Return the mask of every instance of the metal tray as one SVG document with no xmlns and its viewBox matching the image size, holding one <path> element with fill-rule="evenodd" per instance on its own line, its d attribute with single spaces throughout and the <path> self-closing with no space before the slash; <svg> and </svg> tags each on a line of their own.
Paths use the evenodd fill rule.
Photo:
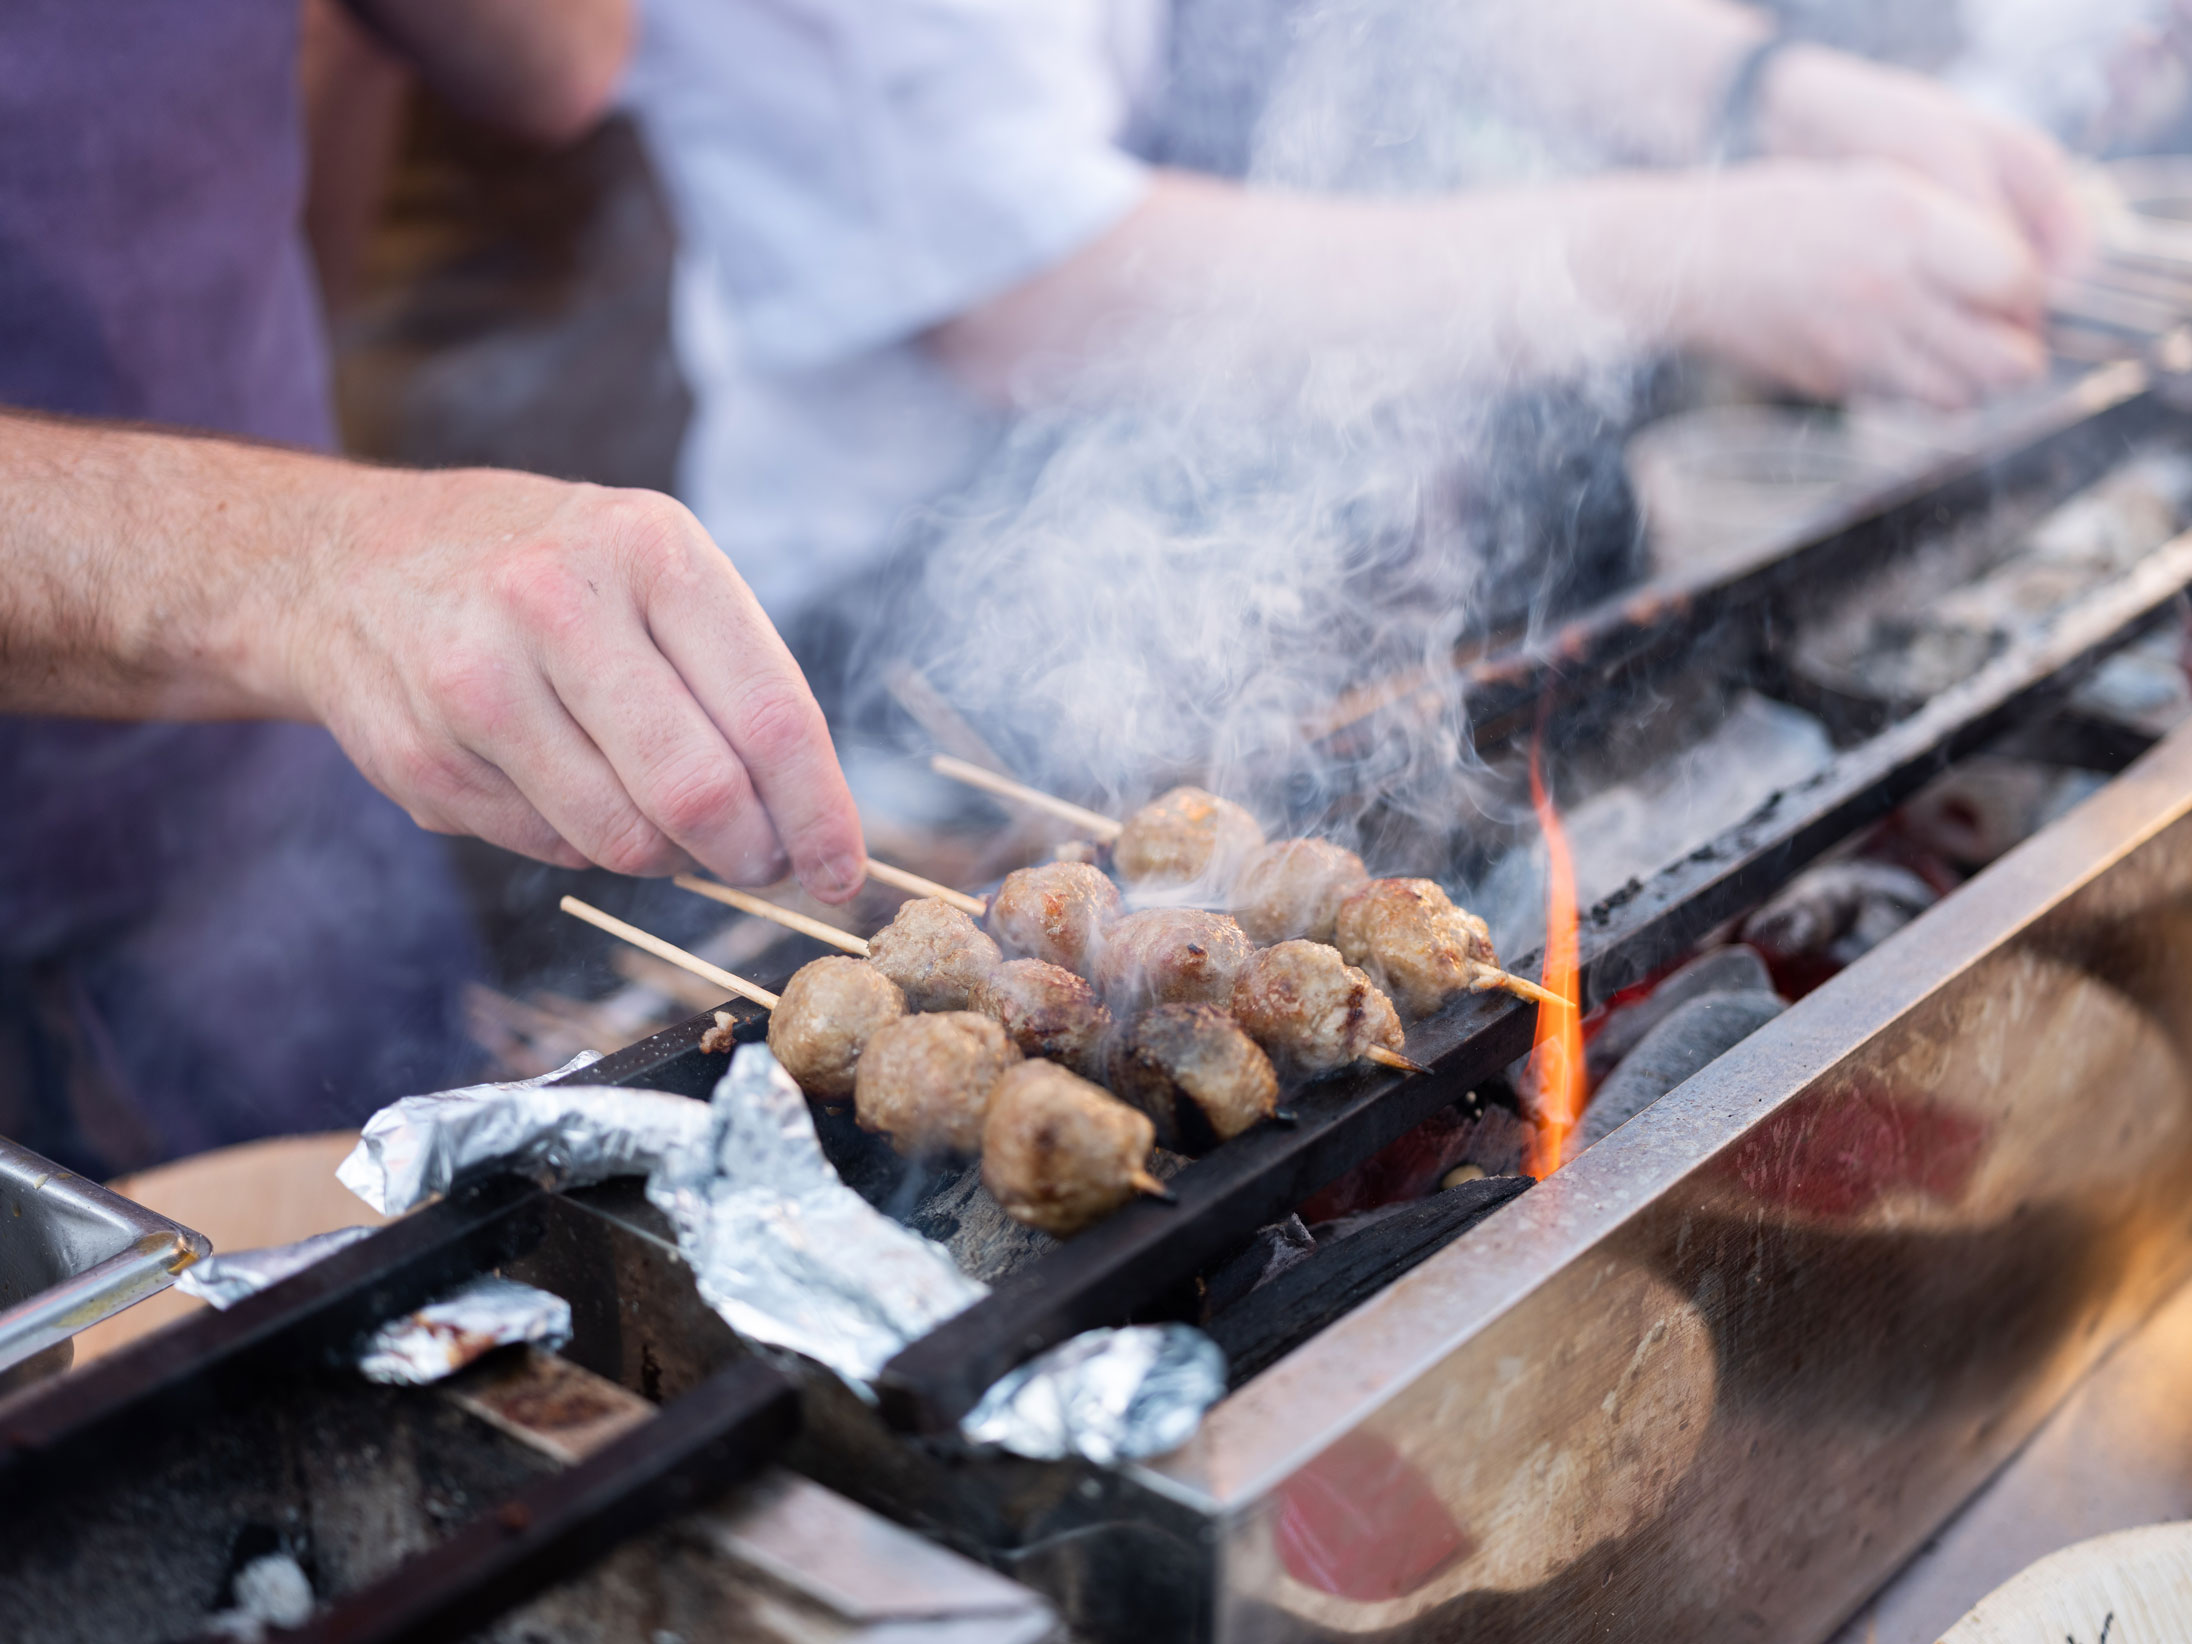
<svg viewBox="0 0 2192 1644">
<path fill-rule="evenodd" d="M 0 1137 L 0 1392 L 67 1368 L 72 1358 L 71 1339 L 76 1333 L 166 1288 L 182 1270 L 212 1250 L 203 1236 Z"/>
</svg>

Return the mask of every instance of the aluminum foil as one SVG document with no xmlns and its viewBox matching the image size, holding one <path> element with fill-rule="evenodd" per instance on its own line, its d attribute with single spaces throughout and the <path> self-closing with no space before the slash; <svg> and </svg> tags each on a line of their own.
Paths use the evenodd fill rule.
<svg viewBox="0 0 2192 1644">
<path fill-rule="evenodd" d="M 703 1298 L 742 1336 L 806 1355 L 831 1368 L 861 1391 L 900 1348 L 985 1295 L 987 1287 L 961 1273 L 942 1246 L 888 1218 L 843 1184 L 823 1151 L 802 1093 L 764 1045 L 740 1046 L 706 1110 L 710 1124 L 666 1156 L 648 1182 L 648 1197 L 672 1219 Z"/>
<path fill-rule="evenodd" d="M 477 1278 L 441 1300 L 379 1326 L 365 1342 L 356 1366 L 369 1381 L 394 1385 L 425 1385 L 444 1379 L 495 1348 L 516 1343 L 533 1343 L 550 1350 L 563 1346 L 571 1336 L 571 1310 L 568 1301 L 549 1292 L 498 1276 Z"/>
<path fill-rule="evenodd" d="M 376 1231 L 370 1226 L 353 1226 L 315 1235 L 287 1245 L 211 1255 L 187 1268 L 176 1281 L 176 1288 L 223 1310 L 301 1271 Z"/>
<path fill-rule="evenodd" d="M 1226 1366 L 1222 1350 L 1203 1332 L 1183 1323 L 1086 1331 L 1002 1377 L 962 1421 L 961 1434 L 972 1442 L 994 1445 L 1035 1460 L 1056 1460 L 1075 1454 L 1102 1465 L 1174 1450 L 1194 1434 L 1204 1412 L 1224 1394 Z"/>
<path fill-rule="evenodd" d="M 545 1088 L 549 1082 L 600 1058 L 589 1051 L 553 1072 L 530 1080 L 480 1085 L 401 1099 L 368 1120 L 357 1146 L 336 1171 L 339 1181 L 384 1215 L 404 1212 L 443 1192 L 466 1175 L 491 1167 L 527 1172 L 554 1186 L 576 1185 L 649 1172 L 665 1155 L 705 1134 L 710 1123 L 707 1107 L 688 1098 L 651 1091 L 584 1085 Z"/>
</svg>

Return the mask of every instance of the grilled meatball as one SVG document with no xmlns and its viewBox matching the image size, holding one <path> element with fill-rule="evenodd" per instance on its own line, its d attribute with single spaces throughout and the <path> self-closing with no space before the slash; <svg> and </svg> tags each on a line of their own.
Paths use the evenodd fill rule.
<svg viewBox="0 0 2192 1644">
<path fill-rule="evenodd" d="M 1290 940 L 1258 951 L 1240 973 L 1232 999 L 1232 1013 L 1248 1035 L 1282 1065 L 1306 1075 L 1324 1074 L 1357 1061 L 1374 1047 L 1400 1052 L 1405 1040 L 1395 1006 L 1361 969 L 1348 965 L 1337 948 L 1304 940 Z"/>
<path fill-rule="evenodd" d="M 980 1145 L 983 1123 L 1000 1076 L 1022 1056 L 995 1020 L 968 1011 L 903 1016 L 877 1030 L 860 1058 L 855 1082 L 856 1118 L 862 1128 L 887 1134 L 897 1152 L 909 1156 L 949 1151 L 972 1152 Z"/>
<path fill-rule="evenodd" d="M 1222 896 L 1246 854 L 1264 842 L 1261 828 L 1245 809 L 1195 787 L 1180 787 L 1163 794 L 1131 815 L 1113 846 L 1113 867 L 1129 886 L 1152 889 L 1196 883 L 1206 885 Z"/>
<path fill-rule="evenodd" d="M 1094 866 L 1077 862 L 1053 862 L 1019 870 L 1007 876 L 990 900 L 987 918 L 989 930 L 1008 953 L 1041 960 L 1089 977 L 1104 932 L 1123 909 L 1118 888 Z"/>
<path fill-rule="evenodd" d="M 1171 1151 L 1199 1154 L 1271 1116 L 1277 1106 L 1278 1080 L 1271 1061 L 1225 1010 L 1213 1005 L 1161 1005 L 1141 1015 L 1114 1045 L 1109 1060 L 1110 1086 L 1115 1093 L 1151 1118 L 1159 1144 Z"/>
<path fill-rule="evenodd" d="M 1171 1003 L 1229 1004 L 1237 973 L 1254 950 L 1232 918 L 1198 909 L 1151 909 L 1127 915 L 1109 928 L 1096 969 L 1097 986 L 1117 1019 L 1126 1019 L 1153 1005 Z"/>
<path fill-rule="evenodd" d="M 1234 881 L 1230 897 L 1232 914 L 1252 941 L 1261 947 L 1302 937 L 1314 942 L 1331 942 L 1339 903 L 1368 877 L 1360 857 L 1326 840 L 1291 839 L 1266 844 L 1248 853 Z"/>
<path fill-rule="evenodd" d="M 916 898 L 901 904 L 891 924 L 870 939 L 867 960 L 900 987 L 910 1008 L 918 1012 L 967 1010 L 972 989 L 1003 961 L 997 945 L 966 913 L 936 898 Z"/>
<path fill-rule="evenodd" d="M 865 1046 L 879 1028 L 906 1015 L 906 1002 L 898 986 L 868 963 L 846 955 L 819 958 L 798 970 L 784 988 L 768 1024 L 767 1043 L 778 1061 L 803 1089 L 819 1099 L 841 1101 L 854 1095 L 856 1069 Z"/>
<path fill-rule="evenodd" d="M 1149 1119 L 1095 1085 L 1050 1062 L 1026 1061 L 1009 1070 L 998 1083 L 982 1132 L 982 1181 L 1009 1217 L 1063 1239 L 1111 1213 L 1142 1188 L 1155 1186 L 1145 1171 L 1155 1132 Z"/>
<path fill-rule="evenodd" d="M 1113 1025 L 1111 1016 L 1088 981 L 1065 968 L 1036 959 L 1018 959 L 1002 964 L 976 985 L 969 1008 L 997 1019 L 1023 1054 L 1047 1058 L 1094 1078 L 1102 1063 L 1102 1046 Z"/>
<path fill-rule="evenodd" d="M 1430 1014 L 1456 992 L 1497 985 L 1487 974 L 1498 966 L 1485 921 L 1455 906 L 1437 883 L 1424 879 L 1374 879 L 1357 888 L 1343 901 L 1336 919 L 1336 946 L 1349 963 L 1360 966 L 1404 1011 L 1417 1016 Z"/>
</svg>

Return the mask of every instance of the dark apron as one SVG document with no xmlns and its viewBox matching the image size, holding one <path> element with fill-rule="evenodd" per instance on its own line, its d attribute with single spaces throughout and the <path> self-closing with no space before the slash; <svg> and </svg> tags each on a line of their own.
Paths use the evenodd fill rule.
<svg viewBox="0 0 2192 1644">
<path fill-rule="evenodd" d="M 287 724 L 187 725 L 0 717 L 0 1132 L 95 1175 L 265 1134 L 354 1124 L 387 1098 L 461 1077 L 475 1061 L 462 1033 L 459 988 L 473 966 L 474 938 L 443 849 L 361 779 L 322 730 Z M 303 188 L 296 0 L 9 0 L 0 9 L 0 405 L 190 426 L 321 448 L 332 444 L 326 346 L 299 223 Z"/>
</svg>

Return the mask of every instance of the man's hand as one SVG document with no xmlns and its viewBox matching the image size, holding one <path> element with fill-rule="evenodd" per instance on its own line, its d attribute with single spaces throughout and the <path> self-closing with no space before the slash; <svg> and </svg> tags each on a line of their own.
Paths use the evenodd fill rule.
<svg viewBox="0 0 2192 1644">
<path fill-rule="evenodd" d="M 1881 158 L 1905 165 L 1970 204 L 2014 222 L 2052 272 L 2071 269 L 2088 250 L 2088 231 L 2062 150 L 2043 131 L 1978 107 L 1930 78 L 1823 48 L 1795 45 L 1770 64 L 1760 88 L 1757 129 L 1768 154 L 1817 160 Z"/>
<path fill-rule="evenodd" d="M 0 415 L 0 538 L 12 575 L 0 592 L 0 709 L 143 717 L 289 716 L 324 721 L 364 772 L 428 829 L 470 833 L 550 862 L 660 875 L 696 863 L 737 882 L 767 882 L 790 866 L 815 894 L 837 902 L 857 891 L 865 869 L 860 827 L 819 711 L 797 667 L 735 571 L 687 511 L 668 498 L 497 471 L 403 472 L 224 442 Z"/>
<path fill-rule="evenodd" d="M 1690 183 L 1691 199 L 1659 230 L 1655 248 L 1662 261 L 1672 337 L 1813 397 L 1834 400 L 1859 392 L 1912 398 L 1951 410 L 2037 376 L 2047 358 L 2041 334 L 2045 276 L 2038 258 L 2000 214 L 1976 208 L 1902 166 L 1885 163 L 1828 165 L 1765 163 Z"/>
</svg>

